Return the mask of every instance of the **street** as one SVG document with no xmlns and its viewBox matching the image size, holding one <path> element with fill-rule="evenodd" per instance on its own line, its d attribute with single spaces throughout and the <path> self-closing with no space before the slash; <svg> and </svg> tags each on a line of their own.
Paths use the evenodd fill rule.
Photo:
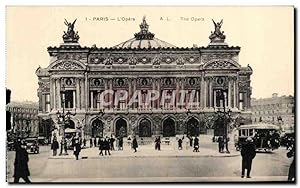
<svg viewBox="0 0 300 188">
<path fill-rule="evenodd" d="M 222 156 L 214 155 L 209 156 L 200 152 L 205 152 L 217 150 L 217 143 L 202 143 L 199 154 L 194 153 L 190 150 L 186 151 L 180 151 L 179 155 L 171 155 L 172 150 L 167 148 L 160 153 L 151 148 L 143 149 L 142 145 L 140 150 L 135 156 L 131 156 L 132 152 L 127 146 L 124 151 L 113 151 L 111 156 L 105 156 L 103 157 L 97 156 L 98 150 L 97 148 L 82 149 L 82 155 L 94 155 L 83 159 L 76 161 L 70 149 L 68 158 L 51 158 L 50 146 L 40 146 L 41 154 L 29 154 L 30 159 L 29 166 L 31 174 L 31 180 L 34 182 L 64 182 L 62 181 L 73 182 L 83 181 L 90 182 L 113 181 L 133 181 L 137 180 L 144 181 L 231 181 L 248 181 L 240 178 L 241 158 L 238 152 L 234 151 L 232 144 L 231 147 L 231 154 Z M 287 179 L 288 169 L 292 160 L 286 157 L 287 152 L 284 148 L 280 148 L 272 153 L 257 153 L 256 157 L 253 162 L 251 176 L 252 181 L 284 181 Z M 7 171 L 9 182 L 13 181 L 12 177 L 13 171 L 14 152 L 9 151 L 7 158 Z M 152 156 L 142 155 L 143 152 L 153 152 Z M 162 155 L 165 153 L 170 155 Z"/>
</svg>

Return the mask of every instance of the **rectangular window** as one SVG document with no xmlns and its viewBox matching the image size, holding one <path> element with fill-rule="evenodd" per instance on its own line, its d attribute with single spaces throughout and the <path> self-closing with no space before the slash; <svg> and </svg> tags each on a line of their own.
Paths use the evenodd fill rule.
<svg viewBox="0 0 300 188">
<path fill-rule="evenodd" d="M 46 94 L 45 107 L 46 112 L 50 112 L 51 111 L 50 102 L 50 94 Z"/>
<path fill-rule="evenodd" d="M 244 93 L 240 92 L 242 93 L 239 93 L 239 109 L 242 110 L 244 109 Z"/>
<path fill-rule="evenodd" d="M 72 108 L 74 107 L 73 94 L 73 90 L 66 90 L 62 97 L 62 107 L 64 102 L 65 108 Z"/>
</svg>

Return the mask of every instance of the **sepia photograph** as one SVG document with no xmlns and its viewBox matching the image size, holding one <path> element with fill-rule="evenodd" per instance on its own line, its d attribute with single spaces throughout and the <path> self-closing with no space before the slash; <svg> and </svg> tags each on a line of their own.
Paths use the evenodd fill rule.
<svg viewBox="0 0 300 188">
<path fill-rule="evenodd" d="M 295 147 L 296 138 L 295 123 L 295 10 L 294 6 L 13 6 L 6 6 L 6 63 L 5 85 L 6 89 L 6 180 L 9 184 L 22 183 L 207 183 L 277 183 L 296 184 Z"/>
</svg>

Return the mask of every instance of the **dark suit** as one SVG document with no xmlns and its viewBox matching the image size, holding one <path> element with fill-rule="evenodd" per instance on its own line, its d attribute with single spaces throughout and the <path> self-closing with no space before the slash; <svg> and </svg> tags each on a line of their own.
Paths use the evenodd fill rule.
<svg viewBox="0 0 300 188">
<path fill-rule="evenodd" d="M 26 183 L 30 183 L 28 176 L 30 176 L 30 174 L 28 166 L 29 157 L 28 156 L 28 152 L 25 150 L 27 149 L 21 148 L 19 145 L 16 149 L 16 155 L 14 165 L 14 183 L 18 183 L 20 178 L 23 178 Z"/>
<path fill-rule="evenodd" d="M 136 149 L 138 148 L 138 144 L 136 138 L 134 138 L 132 144 L 132 146 L 135 151 L 136 152 L 138 151 Z"/>
<path fill-rule="evenodd" d="M 245 173 L 245 169 L 247 169 L 247 177 L 250 177 L 251 168 L 252 164 L 252 160 L 254 159 L 256 155 L 255 146 L 252 142 L 248 142 L 243 144 L 241 149 L 242 163 L 242 177 L 243 177 Z"/>
</svg>

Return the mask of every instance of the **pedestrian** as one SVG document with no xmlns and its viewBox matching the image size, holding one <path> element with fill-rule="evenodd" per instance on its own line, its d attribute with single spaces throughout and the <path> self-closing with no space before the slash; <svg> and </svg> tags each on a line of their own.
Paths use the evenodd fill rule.
<svg viewBox="0 0 300 188">
<path fill-rule="evenodd" d="M 31 181 L 29 179 L 30 174 L 28 166 L 29 156 L 28 158 L 28 153 L 26 149 L 26 144 L 24 140 L 22 140 L 16 147 L 16 152 L 14 166 L 14 183 L 18 183 L 20 178 L 21 178 L 27 183 L 31 183 Z"/>
<path fill-rule="evenodd" d="M 111 151 L 115 150 L 114 145 L 115 140 L 111 134 L 110 143 L 110 147 Z"/>
<path fill-rule="evenodd" d="M 104 143 L 105 145 L 104 140 L 101 136 L 99 146 L 100 153 L 98 154 L 103 156 L 103 149 L 104 151 L 105 147 Z"/>
<path fill-rule="evenodd" d="M 242 160 L 242 170 L 241 177 L 243 178 L 245 174 L 245 169 L 247 169 L 247 178 L 251 178 L 250 173 L 251 171 L 252 161 L 255 157 L 256 155 L 255 146 L 252 138 L 248 137 L 246 140 L 246 142 L 242 144 L 241 152 Z"/>
<path fill-rule="evenodd" d="M 288 151 L 287 156 L 288 158 L 292 158 L 293 156 L 293 160 L 289 168 L 288 177 L 288 181 L 294 181 L 295 179 L 295 148 L 293 143 L 289 149 L 289 153 Z"/>
<path fill-rule="evenodd" d="M 222 136 L 219 136 L 218 139 L 218 143 L 219 153 L 223 153 L 224 145 L 224 141 Z"/>
<path fill-rule="evenodd" d="M 94 146 L 97 147 L 97 144 L 96 137 L 93 138 L 94 144 Z"/>
<path fill-rule="evenodd" d="M 54 136 L 53 141 L 51 145 L 51 149 L 53 150 L 53 156 L 56 156 L 57 154 L 57 149 L 59 148 L 59 144 L 56 137 L 55 138 Z"/>
<path fill-rule="evenodd" d="M 157 138 L 156 136 L 155 143 L 155 150 L 159 150 L 160 152 L 160 146 L 161 142 L 160 137 L 159 135 Z"/>
<path fill-rule="evenodd" d="M 224 140 L 223 143 L 224 141 L 225 150 L 226 148 L 226 153 L 230 153 L 230 152 L 228 148 L 229 137 L 225 135 L 223 136 Z M 224 148 L 223 147 L 223 149 L 224 149 Z"/>
<path fill-rule="evenodd" d="M 178 150 L 182 150 L 182 142 L 181 138 L 179 138 L 178 143 Z"/>
<path fill-rule="evenodd" d="M 77 161 L 81 150 L 81 146 L 79 142 L 79 139 L 74 139 L 74 144 L 73 148 L 74 150 L 74 154 L 76 158 Z"/>
<path fill-rule="evenodd" d="M 83 147 L 86 148 L 86 139 L 84 137 L 83 142 Z"/>
<path fill-rule="evenodd" d="M 196 136 L 194 139 L 194 148 L 193 152 L 199 152 L 199 140 Z"/>
<path fill-rule="evenodd" d="M 90 141 L 90 148 L 93 147 L 93 141 L 91 136 Z"/>
<path fill-rule="evenodd" d="M 105 154 L 106 156 L 108 152 L 109 155 L 111 155 L 110 150 L 110 144 L 108 136 L 106 136 L 106 139 L 104 141 L 104 146 Z"/>
<path fill-rule="evenodd" d="M 123 150 L 123 137 L 121 135 L 119 138 L 119 150 Z"/>
<path fill-rule="evenodd" d="M 138 145 L 135 135 L 132 142 L 132 147 L 134 150 L 134 152 L 137 152 Z"/>
<path fill-rule="evenodd" d="M 190 147 L 193 147 L 193 137 L 188 136 L 189 140 Z"/>
<path fill-rule="evenodd" d="M 114 144 L 114 147 L 117 151 L 120 150 L 119 145 L 119 137 L 116 137 Z"/>
</svg>

